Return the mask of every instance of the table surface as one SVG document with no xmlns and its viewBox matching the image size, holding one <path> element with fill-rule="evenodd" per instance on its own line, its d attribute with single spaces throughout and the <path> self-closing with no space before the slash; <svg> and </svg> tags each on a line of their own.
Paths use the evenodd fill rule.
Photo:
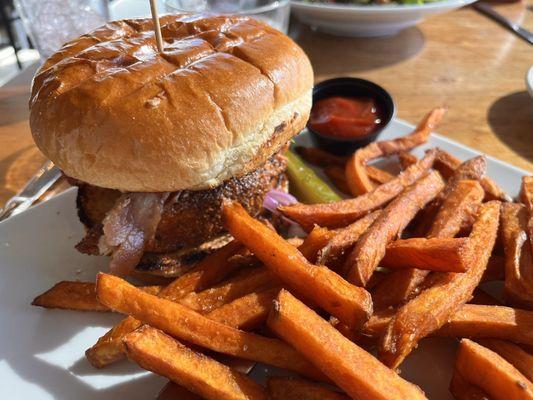
<svg viewBox="0 0 533 400">
<path fill-rule="evenodd" d="M 447 105 L 450 111 L 437 130 L 442 134 L 476 149 L 529 171 L 533 171 L 533 99 L 528 96 L 524 80 L 527 69 L 533 65 L 533 47 L 471 8 L 467 7 L 447 14 L 431 18 L 393 37 L 379 38 L 341 38 L 318 33 L 297 22 L 291 28 L 291 35 L 303 48 L 310 58 L 318 81 L 337 76 L 355 76 L 373 80 L 391 92 L 397 105 L 398 117 L 415 123 L 430 109 L 438 105 Z M 27 103 L 30 83 L 35 67 L 23 72 L 5 86 L 0 88 L 0 205 L 17 192 L 45 160 L 33 144 L 28 123 Z M 533 0 L 522 2 L 494 5 L 498 11 L 528 29 L 533 31 Z"/>
</svg>

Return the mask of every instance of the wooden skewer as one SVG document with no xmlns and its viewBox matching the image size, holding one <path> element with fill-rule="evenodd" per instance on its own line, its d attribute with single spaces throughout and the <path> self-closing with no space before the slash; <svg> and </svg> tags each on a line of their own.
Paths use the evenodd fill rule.
<svg viewBox="0 0 533 400">
<path fill-rule="evenodd" d="M 159 20 L 157 7 L 156 2 L 158 0 L 150 0 L 150 5 L 152 17 L 154 25 L 154 30 L 156 38 L 157 47 L 159 52 L 163 54 L 163 41 L 162 37 L 160 24 Z"/>
</svg>

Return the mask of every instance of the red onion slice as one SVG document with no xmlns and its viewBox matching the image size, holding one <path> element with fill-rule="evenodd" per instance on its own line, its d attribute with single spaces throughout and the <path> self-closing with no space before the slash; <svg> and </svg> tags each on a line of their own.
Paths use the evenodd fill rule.
<svg viewBox="0 0 533 400">
<path fill-rule="evenodd" d="M 293 196 L 289 194 L 279 190 L 272 189 L 268 192 L 267 192 L 263 201 L 263 207 L 269 211 L 275 214 L 279 214 L 278 207 L 293 204 L 297 202 L 297 199 Z"/>
</svg>

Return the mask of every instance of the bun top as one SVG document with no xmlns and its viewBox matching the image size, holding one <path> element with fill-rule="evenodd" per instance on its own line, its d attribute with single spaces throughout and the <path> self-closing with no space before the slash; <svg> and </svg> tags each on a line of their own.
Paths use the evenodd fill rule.
<svg viewBox="0 0 533 400">
<path fill-rule="evenodd" d="M 158 54 L 151 19 L 127 20 L 112 22 L 66 44 L 46 61 L 34 78 L 30 103 L 30 125 L 35 142 L 42 152 L 69 176 L 96 186 L 136 192 L 156 192 L 215 187 L 232 176 L 239 176 L 255 169 L 304 127 L 310 111 L 313 80 L 312 68 L 304 52 L 289 38 L 273 28 L 252 19 L 237 17 L 209 17 L 180 14 L 164 16 L 160 20 L 164 42 L 164 54 Z"/>
</svg>

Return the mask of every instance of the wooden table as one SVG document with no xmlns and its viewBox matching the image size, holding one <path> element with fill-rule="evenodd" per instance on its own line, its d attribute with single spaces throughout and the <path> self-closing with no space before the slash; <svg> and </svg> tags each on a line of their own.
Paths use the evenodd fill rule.
<svg viewBox="0 0 533 400">
<path fill-rule="evenodd" d="M 291 30 L 291 34 L 307 52 L 313 64 L 317 81 L 336 76 L 355 76 L 367 78 L 381 84 L 392 93 L 398 108 L 398 117 L 415 123 L 432 107 L 443 104 L 448 106 L 450 110 L 445 120 L 438 129 L 440 133 L 519 167 L 533 171 L 533 101 L 526 92 L 524 79 L 527 69 L 533 65 L 533 47 L 469 7 L 430 19 L 393 37 L 365 39 L 340 38 L 313 32 L 306 26 L 296 23 Z M 28 125 L 27 102 L 30 80 L 34 70 L 28 69 L 0 90 L 0 205 L 16 193 L 42 163 L 44 159 L 33 144 Z M 525 2 L 494 6 L 497 10 L 533 31 L 533 0 Z"/>
</svg>

